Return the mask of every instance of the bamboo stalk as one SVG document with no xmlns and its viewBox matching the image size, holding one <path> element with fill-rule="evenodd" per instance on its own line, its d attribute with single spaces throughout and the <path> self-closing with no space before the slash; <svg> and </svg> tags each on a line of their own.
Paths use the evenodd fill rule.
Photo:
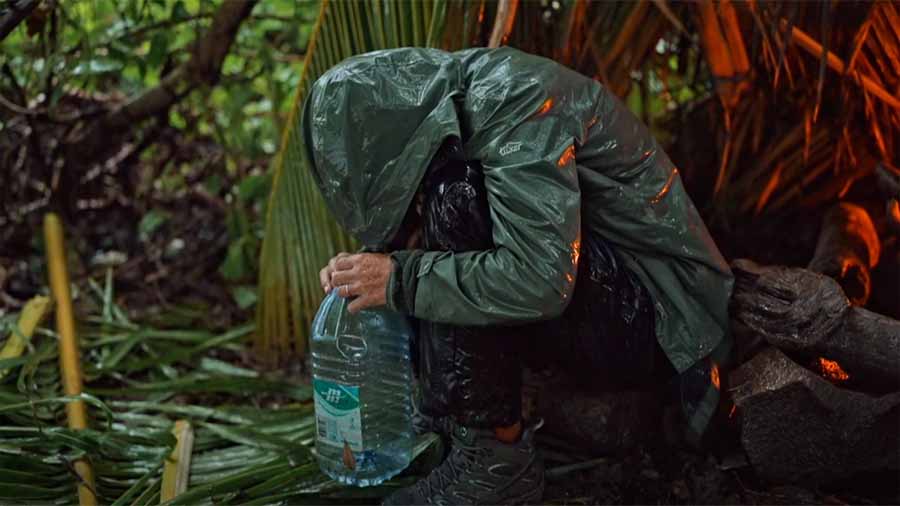
<svg viewBox="0 0 900 506">
<path fill-rule="evenodd" d="M 43 319 L 51 304 L 50 298 L 42 296 L 36 296 L 27 302 L 19 316 L 17 326 L 10 334 L 3 347 L 0 351 L 0 359 L 4 359 L 15 358 L 21 356 L 27 344 L 37 327 Z M 0 370 L 0 379 L 2 379 L 11 369 Z"/>
<path fill-rule="evenodd" d="M 735 9 L 730 0 L 721 0 L 720 5 L 720 18 L 722 22 L 722 27 L 728 44 L 727 47 L 731 56 L 731 60 L 734 70 L 738 75 L 745 74 L 750 71 L 750 65 L 742 34 Z"/>
<path fill-rule="evenodd" d="M 699 15 L 701 19 L 701 37 L 707 56 L 707 61 L 714 78 L 727 79 L 733 77 L 735 73 L 731 58 L 731 53 L 716 12 L 715 5 L 712 0 L 706 0 L 698 3 Z"/>
<path fill-rule="evenodd" d="M 577 43 L 584 38 L 580 37 L 577 30 L 579 23 L 583 23 L 585 16 L 587 5 L 584 0 L 577 0 L 569 9 L 567 22 L 565 24 L 565 29 L 559 42 L 561 49 L 561 53 L 557 59 L 561 63 L 567 65 L 577 65 L 576 61 L 572 60 L 572 53 Z"/>
<path fill-rule="evenodd" d="M 688 32 L 681 20 L 675 15 L 668 4 L 668 0 L 651 0 L 652 2 L 672 24 L 677 30 L 683 34 L 688 34 Z"/>
<path fill-rule="evenodd" d="M 732 108 L 736 106 L 741 94 L 749 85 L 743 78 L 749 71 L 749 62 L 735 11 L 729 0 L 720 0 L 717 5 L 711 0 L 702 0 L 697 4 L 701 23 L 700 36 L 711 72 L 716 80 L 716 89 L 726 108 Z"/>
<path fill-rule="evenodd" d="M 59 349 L 61 376 L 65 394 L 69 396 L 79 396 L 82 392 L 82 375 L 79 356 L 79 343 L 76 335 L 66 259 L 62 226 L 58 216 L 49 212 L 44 219 L 44 232 L 48 258 L 48 266 L 51 290 L 56 303 L 56 313 L 57 331 L 60 338 Z M 74 462 L 74 469 L 82 480 L 78 485 L 79 502 L 81 506 L 95 506 L 97 502 L 95 491 L 93 471 L 89 461 L 83 458 Z M 87 428 L 87 415 L 84 401 L 78 400 L 66 404 L 66 408 L 69 427 L 74 430 L 81 430 Z"/>
<path fill-rule="evenodd" d="M 888 105 L 894 108 L 900 109 L 900 100 L 889 93 L 870 78 L 857 72 L 850 73 L 864 89 L 870 92 Z M 823 52 L 823 48 L 820 44 L 807 34 L 795 26 L 792 26 L 792 41 L 814 56 L 820 56 Z M 830 51 L 827 51 L 827 65 L 840 74 L 844 74 L 846 67 L 842 59 Z M 787 23 L 783 18 L 780 23 L 783 29 L 787 29 Z"/>
<path fill-rule="evenodd" d="M 498 5 L 496 17 L 492 33 L 489 40 L 489 47 L 494 48 L 499 47 L 501 43 L 504 43 L 507 37 L 513 28 L 518 4 L 518 0 L 500 0 Z"/>
<path fill-rule="evenodd" d="M 641 23 L 648 8 L 648 4 L 647 0 L 642 0 L 632 7 L 621 29 L 619 30 L 615 40 L 604 61 L 602 72 L 608 75 L 608 70 L 613 63 L 617 61 L 619 56 L 629 45 L 629 41 L 633 41 L 633 34 L 640 29 Z"/>
<path fill-rule="evenodd" d="M 170 501 L 187 490 L 189 479 L 189 475 L 194 439 L 193 429 L 188 420 L 177 420 L 172 431 L 177 441 L 176 445 L 169 457 L 165 462 L 164 466 L 160 496 L 160 504 Z"/>
</svg>

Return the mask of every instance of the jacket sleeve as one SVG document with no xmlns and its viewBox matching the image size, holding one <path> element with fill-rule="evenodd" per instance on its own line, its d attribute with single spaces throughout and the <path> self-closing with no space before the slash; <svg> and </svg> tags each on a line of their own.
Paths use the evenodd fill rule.
<svg viewBox="0 0 900 506">
<path fill-rule="evenodd" d="M 471 142 L 479 146 L 467 155 L 482 162 L 491 215 L 494 246 L 491 250 L 460 253 L 448 252 L 429 252 L 412 256 L 417 263 L 415 285 L 411 312 L 416 318 L 458 325 L 485 325 L 521 323 L 552 318 L 561 314 L 568 303 L 574 288 L 580 244 L 580 199 L 574 152 L 574 138 L 565 120 L 554 115 L 524 120 L 509 128 L 490 128 L 490 138 Z M 408 278 L 403 284 L 414 282 Z"/>
</svg>

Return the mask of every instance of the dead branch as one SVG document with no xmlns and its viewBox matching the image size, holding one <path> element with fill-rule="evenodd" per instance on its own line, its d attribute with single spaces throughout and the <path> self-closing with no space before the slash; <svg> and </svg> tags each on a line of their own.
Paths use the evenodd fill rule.
<svg viewBox="0 0 900 506">
<path fill-rule="evenodd" d="M 88 127 L 84 135 L 69 141 L 72 150 L 77 152 L 77 156 L 98 159 L 115 147 L 114 138 L 140 122 L 163 112 L 196 88 L 202 85 L 214 85 L 218 81 L 222 64 L 232 45 L 240 25 L 249 15 L 258 0 L 234 0 L 223 3 L 215 14 L 210 29 L 196 41 L 190 59 L 167 74 L 156 87 L 152 88 L 114 109 Z"/>
<path fill-rule="evenodd" d="M 6 3 L 7 11 L 0 16 L 0 41 L 4 40 L 17 26 L 29 16 L 40 3 L 40 0 L 13 0 Z"/>
<path fill-rule="evenodd" d="M 870 78 L 854 70 L 850 74 L 858 84 L 888 105 L 896 109 L 900 109 L 900 100 L 892 95 Z M 791 26 L 791 40 L 809 53 L 816 57 L 820 57 L 823 53 L 823 46 L 816 41 L 810 36 L 795 26 Z M 841 58 L 836 55 L 831 51 L 827 51 L 827 65 L 840 74 L 845 74 L 847 67 Z M 787 30 L 788 26 L 788 22 L 782 19 L 781 22 L 782 29 Z"/>
</svg>

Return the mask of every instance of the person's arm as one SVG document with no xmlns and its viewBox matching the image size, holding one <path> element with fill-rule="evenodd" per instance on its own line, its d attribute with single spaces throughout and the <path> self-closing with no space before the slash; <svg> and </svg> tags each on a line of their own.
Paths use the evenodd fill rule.
<svg viewBox="0 0 900 506">
<path fill-rule="evenodd" d="M 494 137 L 492 141 L 470 157 L 482 162 L 492 221 L 494 249 L 466 253 L 407 251 L 395 253 L 392 257 L 396 264 L 388 290 L 388 305 L 425 320 L 462 325 L 514 324 L 553 318 L 561 314 L 568 303 L 575 285 L 580 239 L 580 198 L 574 153 L 574 140 L 557 117 L 551 116 L 529 120 Z"/>
</svg>

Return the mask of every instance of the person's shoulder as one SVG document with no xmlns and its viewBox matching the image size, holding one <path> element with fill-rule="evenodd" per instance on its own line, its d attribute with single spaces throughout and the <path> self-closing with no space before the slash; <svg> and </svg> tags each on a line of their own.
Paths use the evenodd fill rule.
<svg viewBox="0 0 900 506">
<path fill-rule="evenodd" d="M 461 60 L 465 66 L 470 68 L 481 67 L 493 67 L 497 65 L 512 65 L 526 67 L 531 67 L 535 65 L 552 65 L 556 66 L 559 64 L 552 60 L 511 47 L 505 46 L 495 48 L 472 48 L 458 51 L 452 54 Z"/>
</svg>

